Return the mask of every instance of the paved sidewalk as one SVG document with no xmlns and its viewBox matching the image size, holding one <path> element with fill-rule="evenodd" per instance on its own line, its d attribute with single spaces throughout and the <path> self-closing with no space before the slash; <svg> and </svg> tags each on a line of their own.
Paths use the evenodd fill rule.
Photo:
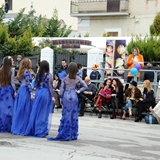
<svg viewBox="0 0 160 160">
<path fill-rule="evenodd" d="M 9 134 L 0 134 L 0 160 L 160 160 L 160 125 L 147 125 L 144 121 L 136 123 L 131 119 L 126 120 L 116 119 L 110 119 L 104 116 L 99 120 L 96 115 L 90 116 L 86 113 L 85 116 L 79 118 L 79 138 L 77 141 L 63 142 L 47 141 L 47 138 L 33 138 L 29 137 L 17 136 Z M 52 127 L 49 136 L 56 136 L 60 118 L 61 116 L 61 109 L 55 111 L 52 121 Z"/>
</svg>

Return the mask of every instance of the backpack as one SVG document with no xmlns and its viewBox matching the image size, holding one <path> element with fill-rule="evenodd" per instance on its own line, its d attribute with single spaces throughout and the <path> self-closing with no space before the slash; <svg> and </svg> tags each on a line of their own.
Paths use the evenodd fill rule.
<svg viewBox="0 0 160 160">
<path fill-rule="evenodd" d="M 158 122 L 156 118 L 151 114 L 149 114 L 145 116 L 145 122 L 148 124 L 158 124 Z"/>
</svg>

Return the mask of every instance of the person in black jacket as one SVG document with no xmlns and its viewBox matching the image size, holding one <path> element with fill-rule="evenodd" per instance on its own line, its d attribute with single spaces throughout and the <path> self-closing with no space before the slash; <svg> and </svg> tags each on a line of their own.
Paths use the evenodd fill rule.
<svg viewBox="0 0 160 160">
<path fill-rule="evenodd" d="M 142 98 L 140 98 L 138 102 L 137 101 L 136 106 L 138 110 L 138 116 L 135 120 L 135 122 L 138 122 L 142 120 L 142 113 L 145 109 L 149 110 L 150 107 L 154 108 L 155 104 L 154 90 L 153 89 L 150 81 L 149 80 L 145 80 L 143 83 L 144 91 L 143 89 L 143 94 Z"/>
<path fill-rule="evenodd" d="M 151 82 L 155 81 L 154 80 L 154 72 L 152 71 L 146 71 L 144 74 L 144 80 L 149 80 Z M 153 70 L 153 67 L 151 63 L 149 63 L 147 64 L 148 70 Z"/>
<path fill-rule="evenodd" d="M 84 89 L 86 90 L 78 94 L 79 98 L 80 96 L 81 101 L 79 105 L 80 107 L 80 111 L 79 116 L 84 116 L 85 103 L 87 102 L 88 103 L 92 103 L 94 97 L 97 91 L 97 87 L 93 84 L 90 82 L 90 77 L 87 76 L 85 79 L 85 83 L 86 83 L 88 88 Z"/>
<path fill-rule="evenodd" d="M 116 115 L 121 113 L 119 111 L 118 105 L 121 105 L 122 107 L 123 101 L 123 92 L 124 94 L 123 89 L 124 87 L 120 80 L 117 78 L 113 78 L 112 81 L 112 89 L 113 87 L 112 92 L 111 103 L 113 108 L 113 112 L 111 116 L 109 117 L 112 119 L 116 118 Z"/>
<path fill-rule="evenodd" d="M 64 78 L 67 74 L 68 73 L 68 65 L 67 65 L 67 60 L 66 59 L 62 59 L 62 61 L 61 61 L 61 67 L 60 68 L 58 68 L 58 70 L 57 70 L 56 75 L 58 75 L 59 81 L 58 81 L 57 89 L 59 89 L 61 85 L 61 79 Z M 61 77 L 61 76 L 63 76 Z M 62 73 L 63 73 L 63 74 Z M 61 74 L 62 74 L 62 75 Z"/>
<path fill-rule="evenodd" d="M 93 64 L 92 67 L 93 68 L 91 73 L 90 74 L 90 79 L 93 80 L 99 80 L 101 77 L 101 75 L 99 71 L 97 70 L 98 66 L 97 64 Z M 95 82 L 90 82 L 94 84 L 95 84 L 97 88 L 99 87 L 99 83 Z"/>
</svg>

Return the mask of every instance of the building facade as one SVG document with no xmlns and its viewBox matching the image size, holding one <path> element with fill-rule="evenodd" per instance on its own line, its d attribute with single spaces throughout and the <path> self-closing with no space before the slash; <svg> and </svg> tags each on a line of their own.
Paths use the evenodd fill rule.
<svg viewBox="0 0 160 160">
<path fill-rule="evenodd" d="M 77 17 L 71 17 L 70 14 L 70 0 L 44 0 L 46 1 L 40 0 L 34 0 L 28 1 L 21 0 L 23 1 L 17 0 L 8 0 L 10 8 L 8 14 L 7 12 L 6 17 L 7 19 L 12 18 L 14 18 L 19 11 L 23 8 L 27 8 L 25 10 L 25 14 L 29 14 L 27 13 L 32 9 L 36 10 L 35 11 L 35 15 L 40 15 L 40 14 L 45 16 L 45 14 L 47 18 L 51 18 L 53 14 L 53 10 L 56 8 L 58 11 L 58 18 L 63 20 L 67 26 L 72 26 L 73 31 L 74 30 L 77 30 Z M 5 0 L 0 0 L 0 5 L 1 7 L 4 3 L 5 5 Z"/>
<path fill-rule="evenodd" d="M 10 5 L 10 9 L 6 16 L 6 21 L 11 18 L 14 18 L 21 8 L 26 8 L 25 13 L 26 15 L 31 9 L 35 9 L 35 15 L 46 15 L 47 18 L 51 18 L 55 7 L 58 11 L 58 15 L 59 19 L 62 19 L 67 26 L 72 26 L 73 31 L 70 37 L 76 37 L 79 35 L 84 36 L 88 35 L 90 37 L 115 36 L 123 36 L 140 35 L 144 36 L 150 33 L 149 29 L 151 24 L 152 24 L 156 14 L 160 11 L 160 0 L 61 0 L 57 0 L 49 1 L 51 0 L 42 1 L 38 0 L 26 1 L 22 1 L 8 0 Z M 0 5 L 5 4 L 5 0 L 0 0 Z"/>
<path fill-rule="evenodd" d="M 77 17 L 78 19 L 78 32 L 83 36 L 89 33 L 89 37 L 101 37 L 105 35 L 110 36 L 123 36 L 140 35 L 145 36 L 147 33 L 149 36 L 150 30 L 150 25 L 153 24 L 153 21 L 156 15 L 160 10 L 160 0 L 71 0 L 71 16 L 73 17 Z"/>
</svg>

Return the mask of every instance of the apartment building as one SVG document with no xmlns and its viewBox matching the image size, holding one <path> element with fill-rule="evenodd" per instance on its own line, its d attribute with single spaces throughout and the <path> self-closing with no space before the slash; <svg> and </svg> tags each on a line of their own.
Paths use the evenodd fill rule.
<svg viewBox="0 0 160 160">
<path fill-rule="evenodd" d="M 6 15 L 6 20 L 11 19 L 9 18 L 13 18 L 16 16 L 20 9 L 25 8 L 26 8 L 25 13 L 26 15 L 32 9 L 36 10 L 35 11 L 35 15 L 46 15 L 47 18 L 51 18 L 53 14 L 53 10 L 56 8 L 58 11 L 58 15 L 59 19 L 63 20 L 66 25 L 68 26 L 72 26 L 73 31 L 74 30 L 77 30 L 77 17 L 71 17 L 70 14 L 70 0 L 44 0 L 46 1 L 42 0 L 8 0 L 10 8 L 8 13 Z M 0 0 L 0 6 L 2 6 L 2 4 L 5 4 L 5 0 Z"/>
<path fill-rule="evenodd" d="M 152 24 L 156 14 L 160 11 L 160 0 L 71 0 L 70 5 L 71 5 L 71 9 L 70 13 L 72 17 L 77 17 L 78 19 L 78 31 L 83 37 L 87 32 L 89 35 L 89 37 L 100 37 L 107 33 L 108 36 L 123 36 L 140 35 L 145 36 L 145 35 L 150 33 L 149 29 L 151 24 Z"/>
<path fill-rule="evenodd" d="M 26 8 L 25 13 L 27 14 L 31 9 L 35 9 L 35 15 L 41 15 L 39 14 L 45 15 L 49 18 L 52 17 L 53 9 L 56 8 L 58 12 L 59 19 L 62 19 L 67 26 L 71 25 L 73 30 L 74 30 L 70 36 L 78 36 L 80 33 L 82 37 L 89 33 L 89 37 L 102 37 L 105 33 L 108 36 L 123 36 L 140 35 L 144 36 L 149 33 L 150 26 L 153 22 L 155 16 L 160 10 L 160 0 L 51 0 L 53 1 L 47 0 L 43 1 L 39 0 L 24 1 L 14 0 L 8 0 L 10 5 L 10 9 L 6 16 L 6 21 L 11 18 L 14 18 L 21 8 Z M 6 0 L 0 0 L 0 5 L 4 4 Z"/>
</svg>

